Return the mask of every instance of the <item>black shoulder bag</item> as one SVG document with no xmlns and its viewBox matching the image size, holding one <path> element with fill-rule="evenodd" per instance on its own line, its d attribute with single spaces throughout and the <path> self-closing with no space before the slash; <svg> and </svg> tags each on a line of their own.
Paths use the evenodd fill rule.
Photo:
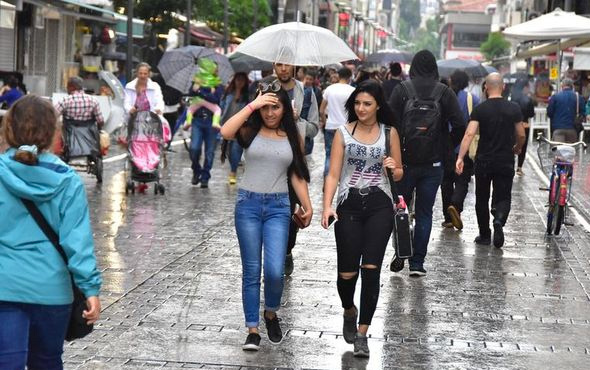
<svg viewBox="0 0 590 370">
<path fill-rule="evenodd" d="M 86 302 L 86 298 L 80 289 L 75 285 L 73 276 L 71 276 L 73 294 L 74 298 L 70 319 L 68 325 L 65 340 L 70 341 L 84 337 L 93 331 L 93 325 L 88 325 L 86 320 L 81 314 L 87 309 Z M 36 205 L 30 200 L 21 198 L 21 200 L 34 219 L 37 224 L 54 246 L 64 261 L 67 269 L 68 261 L 67 256 L 59 242 L 58 236 L 48 223 Z"/>
<path fill-rule="evenodd" d="M 386 168 L 387 176 L 390 184 L 393 200 L 395 204 L 394 211 L 394 219 L 393 236 L 392 241 L 396 256 L 392 264 L 392 270 L 400 271 L 403 267 L 403 260 L 412 257 L 413 253 L 413 236 L 409 213 L 407 207 L 398 194 L 392 172 L 389 168 Z M 391 156 L 390 149 L 390 127 L 386 126 L 385 129 L 386 156 Z"/>
</svg>

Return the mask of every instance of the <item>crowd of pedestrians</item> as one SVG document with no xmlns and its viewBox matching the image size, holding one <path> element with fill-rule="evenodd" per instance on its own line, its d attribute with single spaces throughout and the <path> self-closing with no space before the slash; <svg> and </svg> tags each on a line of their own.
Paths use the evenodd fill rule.
<svg viewBox="0 0 590 370">
<path fill-rule="evenodd" d="M 520 81 L 513 87 L 512 102 L 503 97 L 504 85 L 499 73 L 488 74 L 481 98 L 467 91 L 470 77 L 463 71 L 455 71 L 447 81 L 441 81 L 434 55 L 425 49 L 414 56 L 407 79 L 400 64 L 394 62 L 387 73 L 365 71 L 350 63 L 319 77 L 314 70 L 276 62 L 261 80 L 251 83 L 246 73 L 236 73 L 227 86 L 207 87 L 195 82 L 188 94 L 221 107 L 221 130 L 215 128 L 216 113 L 203 105 L 192 114 L 190 154 L 193 184 L 207 189 L 218 143 L 222 137 L 222 158 L 229 158 L 228 184 L 237 186 L 235 225 L 242 265 L 242 295 L 245 325 L 249 331 L 242 349 L 249 351 L 259 350 L 262 338 L 259 333 L 261 280 L 263 274 L 264 309 L 263 314 L 268 339 L 275 344 L 282 342 L 283 330 L 278 316 L 285 278 L 294 272 L 293 252 L 299 230 L 310 225 L 315 210 L 309 195 L 310 172 L 305 155 L 311 154 L 316 136 L 322 131 L 325 147 L 323 194 L 320 222 L 323 229 L 333 228 L 336 243 L 337 289 L 343 308 L 343 339 L 354 346 L 354 356 L 369 357 L 368 331 L 378 303 L 383 259 L 394 227 L 395 187 L 412 208 L 414 220 L 413 255 L 408 261 L 410 276 L 425 277 L 434 206 L 439 186 L 441 190 L 445 228 L 463 229 L 462 214 L 470 180 L 474 174 L 478 233 L 474 243 L 502 248 L 505 239 L 503 229 L 510 215 L 512 182 L 516 172 L 521 176 L 530 118 L 534 116 L 534 105 L 528 94 L 526 81 Z M 96 264 L 86 198 L 80 177 L 49 151 L 55 133 L 57 112 L 76 119 L 93 119 L 101 125 L 103 119 L 96 103 L 82 92 L 80 80 L 72 78 L 68 85 L 69 96 L 55 108 L 33 94 L 13 101 L 3 125 L 3 138 L 10 148 L 0 156 L 0 191 L 6 196 L 0 204 L 3 213 L 15 216 L 0 226 L 0 245 L 9 247 L 0 250 L 0 280 L 12 283 L 0 285 L 0 321 L 11 325 L 0 325 L 0 368 L 61 369 L 62 344 L 71 310 L 72 288 L 70 277 L 87 298 L 87 309 L 83 315 L 90 325 L 98 319 L 101 304 L 98 299 L 101 280 Z M 150 65 L 138 64 L 135 79 L 126 85 L 125 109 L 130 115 L 140 111 L 153 111 L 174 131 L 176 115 L 169 108 L 161 86 L 150 78 Z M 575 140 L 575 118 L 586 114 L 585 100 L 571 91 L 571 81 L 564 80 L 563 90 L 549 100 L 548 114 L 552 119 L 553 139 Z M 56 233 L 69 261 L 66 265 L 20 199 L 35 202 Z M 397 273 L 404 269 L 404 260 L 396 255 L 389 268 Z M 360 301 L 355 304 L 354 297 L 360 276 Z M 243 174 L 237 170 L 243 159 Z"/>
</svg>

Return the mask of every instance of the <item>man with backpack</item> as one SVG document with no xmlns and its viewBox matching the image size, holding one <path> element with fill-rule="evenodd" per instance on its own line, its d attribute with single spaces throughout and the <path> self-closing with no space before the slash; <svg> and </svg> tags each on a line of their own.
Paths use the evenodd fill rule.
<svg viewBox="0 0 590 370">
<path fill-rule="evenodd" d="M 415 221 L 413 245 L 415 254 L 409 259 L 410 276 L 425 276 L 424 262 L 432 226 L 433 208 L 437 192 L 442 180 L 447 147 L 450 140 L 453 146 L 459 145 L 465 131 L 466 123 L 454 92 L 448 87 L 439 82 L 438 69 L 434 55 L 429 50 L 422 50 L 415 55 L 412 61 L 410 71 L 410 81 L 405 81 L 394 88 L 389 103 L 394 115 L 394 123 L 400 136 L 402 148 L 402 161 L 404 168 L 404 176 L 397 184 L 399 193 L 410 203 L 415 190 Z M 395 256 L 390 268 L 394 271 L 400 271 L 404 264 Z M 450 133 L 447 121 L 451 128 Z"/>
</svg>

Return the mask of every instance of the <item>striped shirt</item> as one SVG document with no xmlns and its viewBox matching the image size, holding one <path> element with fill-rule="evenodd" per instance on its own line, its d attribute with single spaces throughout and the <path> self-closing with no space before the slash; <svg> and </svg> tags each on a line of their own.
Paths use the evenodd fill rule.
<svg viewBox="0 0 590 370">
<path fill-rule="evenodd" d="M 99 126 L 105 122 L 101 112 L 99 104 L 91 95 L 86 94 L 81 90 L 72 93 L 56 104 L 55 109 L 65 118 L 82 121 L 90 120 L 94 118 Z"/>
</svg>

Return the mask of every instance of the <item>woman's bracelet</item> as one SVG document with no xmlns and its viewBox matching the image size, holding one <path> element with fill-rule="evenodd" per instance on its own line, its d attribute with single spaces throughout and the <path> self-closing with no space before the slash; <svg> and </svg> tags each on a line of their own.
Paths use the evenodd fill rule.
<svg viewBox="0 0 590 370">
<path fill-rule="evenodd" d="M 247 105 L 247 106 L 250 110 L 251 113 L 254 113 L 254 110 L 251 106 L 249 102 Z"/>
</svg>

